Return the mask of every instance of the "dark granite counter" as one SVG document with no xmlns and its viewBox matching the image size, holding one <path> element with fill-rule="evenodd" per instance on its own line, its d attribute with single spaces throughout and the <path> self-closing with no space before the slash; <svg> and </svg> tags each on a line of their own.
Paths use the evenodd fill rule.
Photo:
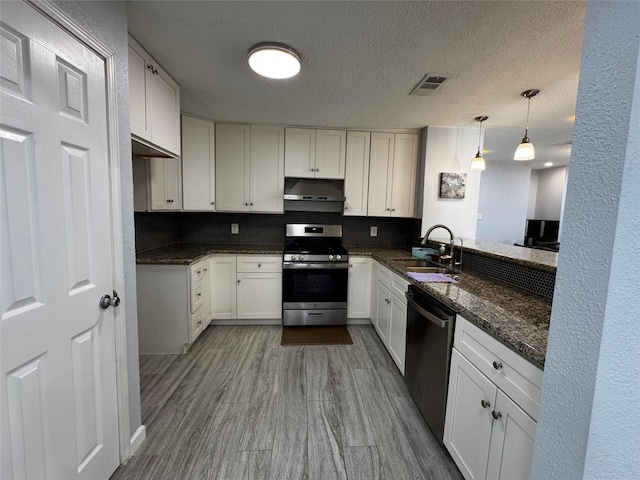
<svg viewBox="0 0 640 480">
<path fill-rule="evenodd" d="M 551 312 L 551 303 L 541 298 L 526 294 L 470 273 L 461 273 L 456 284 L 434 283 L 420 283 L 407 275 L 405 267 L 395 260 L 411 258 L 411 253 L 405 250 L 397 249 L 361 248 L 355 247 L 349 249 L 350 254 L 371 256 L 385 266 L 449 306 L 458 313 L 540 368 L 544 367 Z"/>
<path fill-rule="evenodd" d="M 236 255 L 251 254 L 274 255 L 282 255 L 283 251 L 283 245 L 261 245 L 253 244 L 249 245 L 233 244 L 174 244 L 168 246 L 137 253 L 137 264 L 180 265 L 189 265 L 211 254 L 223 254 Z"/>
<path fill-rule="evenodd" d="M 461 273 L 457 284 L 431 283 L 420 283 L 408 276 L 404 267 L 396 261 L 411 258 L 411 252 L 401 249 L 370 247 L 347 247 L 351 255 L 359 255 L 370 256 L 388 268 L 435 297 L 534 364 L 542 368 L 544 366 L 551 311 L 551 303 L 535 296 L 526 294 L 470 273 Z M 282 254 L 283 245 L 239 245 L 217 244 L 176 244 L 137 254 L 137 264 L 189 265 L 210 254 L 227 254 L 231 255 L 254 254 Z"/>
</svg>

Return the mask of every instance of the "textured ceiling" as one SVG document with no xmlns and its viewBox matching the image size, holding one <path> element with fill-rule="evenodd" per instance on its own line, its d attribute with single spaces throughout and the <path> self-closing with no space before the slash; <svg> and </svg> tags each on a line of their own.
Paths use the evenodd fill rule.
<svg viewBox="0 0 640 480">
<path fill-rule="evenodd" d="M 537 150 L 536 164 L 546 161 L 568 163 L 570 147 L 553 145 L 571 140 L 576 99 L 586 3 L 579 1 L 413 1 L 409 2 L 359 1 L 129 1 L 129 31 L 181 85 L 182 111 L 217 121 L 336 127 L 402 129 L 429 126 L 476 127 L 475 116 L 486 115 L 485 158 L 489 161 L 509 161 L 523 134 L 527 104 L 520 92 L 536 87 L 542 92 L 532 100 L 529 135 Z M 270 40 L 291 45 L 302 57 L 302 71 L 296 78 L 282 81 L 263 79 L 248 69 L 245 56 L 252 45 Z M 426 73 L 445 75 L 449 78 L 432 97 L 408 95 Z"/>
</svg>

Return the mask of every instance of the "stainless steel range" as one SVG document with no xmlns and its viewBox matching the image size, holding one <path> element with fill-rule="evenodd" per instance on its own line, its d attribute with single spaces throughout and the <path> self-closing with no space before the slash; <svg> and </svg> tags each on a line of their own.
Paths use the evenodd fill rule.
<svg viewBox="0 0 640 480">
<path fill-rule="evenodd" d="M 287 224 L 283 264 L 283 326 L 328 325 L 345 325 L 347 308 L 348 253 L 342 245 L 342 225 L 302 224 Z"/>
</svg>

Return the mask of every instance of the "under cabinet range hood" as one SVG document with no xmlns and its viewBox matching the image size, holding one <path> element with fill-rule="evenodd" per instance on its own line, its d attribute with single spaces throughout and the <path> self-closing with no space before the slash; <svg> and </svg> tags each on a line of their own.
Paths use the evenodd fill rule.
<svg viewBox="0 0 640 480">
<path fill-rule="evenodd" d="M 339 180 L 311 179 L 289 178 L 285 178 L 284 198 L 285 202 L 285 210 L 298 211 L 341 212 L 344 204 L 345 198 L 343 191 L 343 182 Z"/>
</svg>

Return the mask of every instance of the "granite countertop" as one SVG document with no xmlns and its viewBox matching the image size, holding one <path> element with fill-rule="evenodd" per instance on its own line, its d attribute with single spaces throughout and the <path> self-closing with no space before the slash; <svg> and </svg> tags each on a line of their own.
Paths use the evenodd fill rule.
<svg viewBox="0 0 640 480">
<path fill-rule="evenodd" d="M 479 327 L 540 368 L 544 367 L 545 357 L 551 312 L 551 303 L 543 299 L 515 290 L 472 273 L 465 272 L 460 275 L 456 284 L 434 283 L 421 283 L 408 276 L 405 267 L 396 261 L 412 258 L 411 252 L 403 249 L 372 247 L 347 247 L 351 255 L 370 256 L 411 283 L 440 300 L 465 318 Z M 227 254 L 231 255 L 254 254 L 283 254 L 283 245 L 176 244 L 138 253 L 137 264 L 189 265 L 210 254 Z"/>
<path fill-rule="evenodd" d="M 189 265 L 211 254 L 226 254 L 233 255 L 252 254 L 275 255 L 282 255 L 284 246 L 283 245 L 231 244 L 187 244 L 175 244 L 146 251 L 137 253 L 136 260 L 138 265 L 144 264 L 151 265 Z"/>
<path fill-rule="evenodd" d="M 533 296 L 492 281 L 480 276 L 464 272 L 458 276 L 458 283 L 421 283 L 408 276 L 405 267 L 396 261 L 412 258 L 410 252 L 400 249 L 362 248 L 350 248 L 349 253 L 355 255 L 369 255 L 385 266 L 444 303 L 464 317 L 540 368 L 544 367 L 551 312 L 551 303 L 541 298 Z"/>
<path fill-rule="evenodd" d="M 463 248 L 465 252 L 470 251 L 487 257 L 518 264 L 554 273 L 556 272 L 558 252 L 556 252 L 513 245 L 488 242 L 476 242 L 475 240 L 463 239 Z M 441 238 L 430 238 L 429 242 L 449 244 L 449 239 Z M 456 239 L 456 245 L 460 244 Z"/>
</svg>

